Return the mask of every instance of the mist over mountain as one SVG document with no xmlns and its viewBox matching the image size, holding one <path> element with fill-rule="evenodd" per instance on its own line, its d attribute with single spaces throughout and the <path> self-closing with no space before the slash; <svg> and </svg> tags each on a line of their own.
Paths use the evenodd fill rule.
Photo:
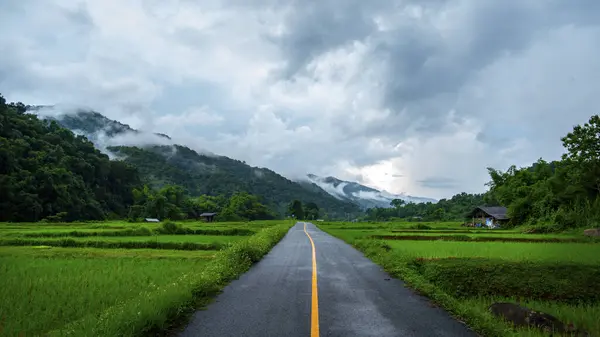
<svg viewBox="0 0 600 337">
<path fill-rule="evenodd" d="M 346 181 L 330 176 L 326 177 L 322 177 L 312 174 L 307 174 L 307 181 L 311 182 L 339 200 L 348 200 L 359 204 L 362 208 L 385 207 L 391 207 L 390 202 L 394 199 L 400 199 L 409 202 L 415 203 L 438 202 L 435 198 L 417 197 L 404 194 L 393 194 L 383 190 L 379 190 L 354 182 Z"/>
<path fill-rule="evenodd" d="M 209 153 L 200 153 L 186 146 L 174 143 L 168 135 L 144 132 L 132 128 L 128 125 L 112 120 L 97 112 L 80 108 L 57 111 L 58 107 L 35 107 L 28 109 L 42 118 L 52 120 L 80 135 L 84 135 L 94 143 L 97 148 L 115 158 L 119 158 L 137 167 L 144 181 L 154 187 L 160 187 L 166 184 L 174 184 L 182 186 L 192 195 L 222 195 L 229 196 L 238 191 L 243 191 L 259 196 L 263 202 L 281 214 L 284 213 L 289 202 L 295 198 L 305 203 L 315 202 L 327 216 L 333 218 L 360 213 L 360 206 L 351 201 L 334 197 L 316 185 L 294 182 L 266 168 L 252 167 L 241 161 Z"/>
<path fill-rule="evenodd" d="M 92 110 L 79 107 L 61 106 L 31 106 L 28 110 L 33 113 L 37 114 L 40 118 L 57 121 L 61 125 L 69 129 L 79 135 L 83 135 L 95 144 L 96 147 L 110 156 L 115 155 L 106 148 L 112 146 L 134 146 L 157 145 L 171 145 L 175 144 L 167 134 L 145 132 L 131 128 L 129 125 L 110 119 L 98 112 Z"/>
</svg>

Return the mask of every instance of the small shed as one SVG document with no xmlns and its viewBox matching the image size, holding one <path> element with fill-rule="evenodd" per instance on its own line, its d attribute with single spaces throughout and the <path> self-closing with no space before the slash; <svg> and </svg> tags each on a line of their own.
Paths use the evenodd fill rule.
<svg viewBox="0 0 600 337">
<path fill-rule="evenodd" d="M 158 223 L 160 222 L 160 220 L 155 218 L 145 218 L 144 220 L 145 222 Z"/>
<path fill-rule="evenodd" d="M 472 224 L 475 226 L 479 225 L 478 227 L 482 226 L 492 228 L 496 228 L 506 223 L 510 219 L 507 215 L 507 208 L 499 206 L 488 207 L 484 206 L 477 207 L 466 216 L 472 219 Z"/>
<path fill-rule="evenodd" d="M 214 213 L 206 212 L 208 213 L 204 213 L 200 214 L 200 217 L 204 219 L 207 222 L 213 222 L 214 218 L 217 214 L 218 213 Z"/>
</svg>

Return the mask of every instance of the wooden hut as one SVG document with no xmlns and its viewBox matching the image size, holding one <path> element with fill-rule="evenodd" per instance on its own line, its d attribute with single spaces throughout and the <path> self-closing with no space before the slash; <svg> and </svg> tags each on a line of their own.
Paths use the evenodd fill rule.
<svg viewBox="0 0 600 337">
<path fill-rule="evenodd" d="M 499 206 L 490 207 L 482 206 L 477 207 L 468 214 L 467 217 L 472 220 L 472 224 L 478 227 L 482 227 L 495 228 L 500 227 L 510 219 L 507 215 L 507 208 Z"/>
</svg>

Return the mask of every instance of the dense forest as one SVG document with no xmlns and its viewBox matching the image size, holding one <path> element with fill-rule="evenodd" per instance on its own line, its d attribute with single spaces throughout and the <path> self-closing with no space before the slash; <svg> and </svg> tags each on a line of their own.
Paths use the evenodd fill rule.
<svg viewBox="0 0 600 337">
<path fill-rule="evenodd" d="M 511 218 L 511 225 L 532 225 L 552 231 L 584 226 L 599 226 L 600 219 L 600 117 L 596 115 L 591 117 L 587 123 L 574 127 L 572 132 L 561 138 L 564 147 L 566 151 L 561 160 L 551 162 L 547 162 L 541 159 L 529 167 L 519 168 L 512 166 L 504 172 L 489 168 L 491 180 L 488 184 L 490 189 L 486 196 L 487 202 L 505 205 Z"/>
<path fill-rule="evenodd" d="M 39 120 L 35 115 L 26 113 L 26 107 L 22 104 L 7 104 L 4 98 L 0 95 L 0 221 L 36 221 L 44 219 L 61 219 L 67 221 L 85 219 L 103 219 L 107 217 L 121 217 L 127 214 L 129 205 L 133 203 L 132 189 L 140 182 L 137 170 L 123 161 L 111 161 L 107 155 L 101 153 L 85 137 L 76 136 L 53 121 L 47 122 Z"/>
<path fill-rule="evenodd" d="M 320 206 L 328 216 L 334 218 L 342 216 L 348 213 L 359 214 L 361 209 L 355 204 L 337 199 L 318 188 L 310 190 L 297 183 L 287 179 L 266 168 L 258 168 L 252 167 L 240 161 L 221 156 L 213 156 L 200 154 L 184 146 L 176 145 L 170 146 L 157 145 L 143 148 L 123 146 L 112 147 L 108 149 L 117 156 L 122 156 L 124 161 L 133 165 L 139 169 L 141 176 L 155 188 L 160 188 L 167 184 L 175 184 L 183 187 L 193 196 L 205 195 L 216 196 L 222 195 L 229 197 L 239 192 L 244 192 L 257 196 L 260 202 L 268 206 L 278 214 L 284 215 L 288 204 L 292 199 L 297 199 L 304 203 L 314 202 Z"/>
<path fill-rule="evenodd" d="M 366 218 L 372 220 L 387 220 L 395 218 L 433 220 L 464 220 L 467 213 L 477 206 L 507 206 L 510 221 L 508 226 L 527 225 L 537 227 L 537 231 L 558 231 L 575 227 L 598 226 L 600 221 L 600 117 L 594 114 L 585 125 L 574 126 L 573 130 L 561 139 L 566 152 L 561 160 L 549 162 L 540 159 L 530 166 L 521 168 L 511 167 L 506 171 L 501 171 L 491 168 L 487 168 L 490 175 L 489 189 L 486 193 L 474 195 L 464 193 L 458 194 L 449 199 L 442 199 L 437 203 L 407 204 L 398 199 L 392 202 L 394 207 L 388 209 L 380 208 L 368 209 Z"/>
<path fill-rule="evenodd" d="M 222 221 L 257 220 L 275 219 L 276 215 L 264 205 L 259 202 L 257 197 L 244 192 L 235 193 L 229 198 L 222 196 L 211 196 L 205 195 L 198 197 L 190 197 L 181 186 L 173 185 L 167 185 L 159 190 L 153 190 L 146 185 L 141 188 L 133 188 L 134 204 L 130 208 L 128 219 L 135 222 L 148 217 L 152 218 L 177 220 L 190 219 L 198 219 L 201 214 L 206 212 L 217 213 L 217 220 Z"/>
<path fill-rule="evenodd" d="M 393 200 L 391 204 L 392 208 L 372 208 L 367 210 L 365 219 L 370 220 L 384 220 L 399 219 L 415 221 L 421 220 L 426 221 L 436 221 L 453 220 L 460 221 L 464 219 L 466 214 L 471 211 L 474 207 L 486 205 L 484 198 L 484 194 L 468 194 L 464 192 L 453 196 L 451 199 L 442 199 L 435 203 L 406 203 L 405 201 L 398 199 Z"/>
</svg>

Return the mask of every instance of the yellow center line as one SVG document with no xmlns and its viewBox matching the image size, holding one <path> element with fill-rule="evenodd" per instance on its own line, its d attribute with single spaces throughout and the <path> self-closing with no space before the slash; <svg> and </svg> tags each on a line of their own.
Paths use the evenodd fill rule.
<svg viewBox="0 0 600 337">
<path fill-rule="evenodd" d="M 319 325 L 318 302 L 317 272 L 316 255 L 316 251 L 314 242 L 312 238 L 307 231 L 306 223 L 304 223 L 304 232 L 308 237 L 311 243 L 312 247 L 312 294 L 311 317 L 311 337 L 319 337 Z"/>
</svg>

